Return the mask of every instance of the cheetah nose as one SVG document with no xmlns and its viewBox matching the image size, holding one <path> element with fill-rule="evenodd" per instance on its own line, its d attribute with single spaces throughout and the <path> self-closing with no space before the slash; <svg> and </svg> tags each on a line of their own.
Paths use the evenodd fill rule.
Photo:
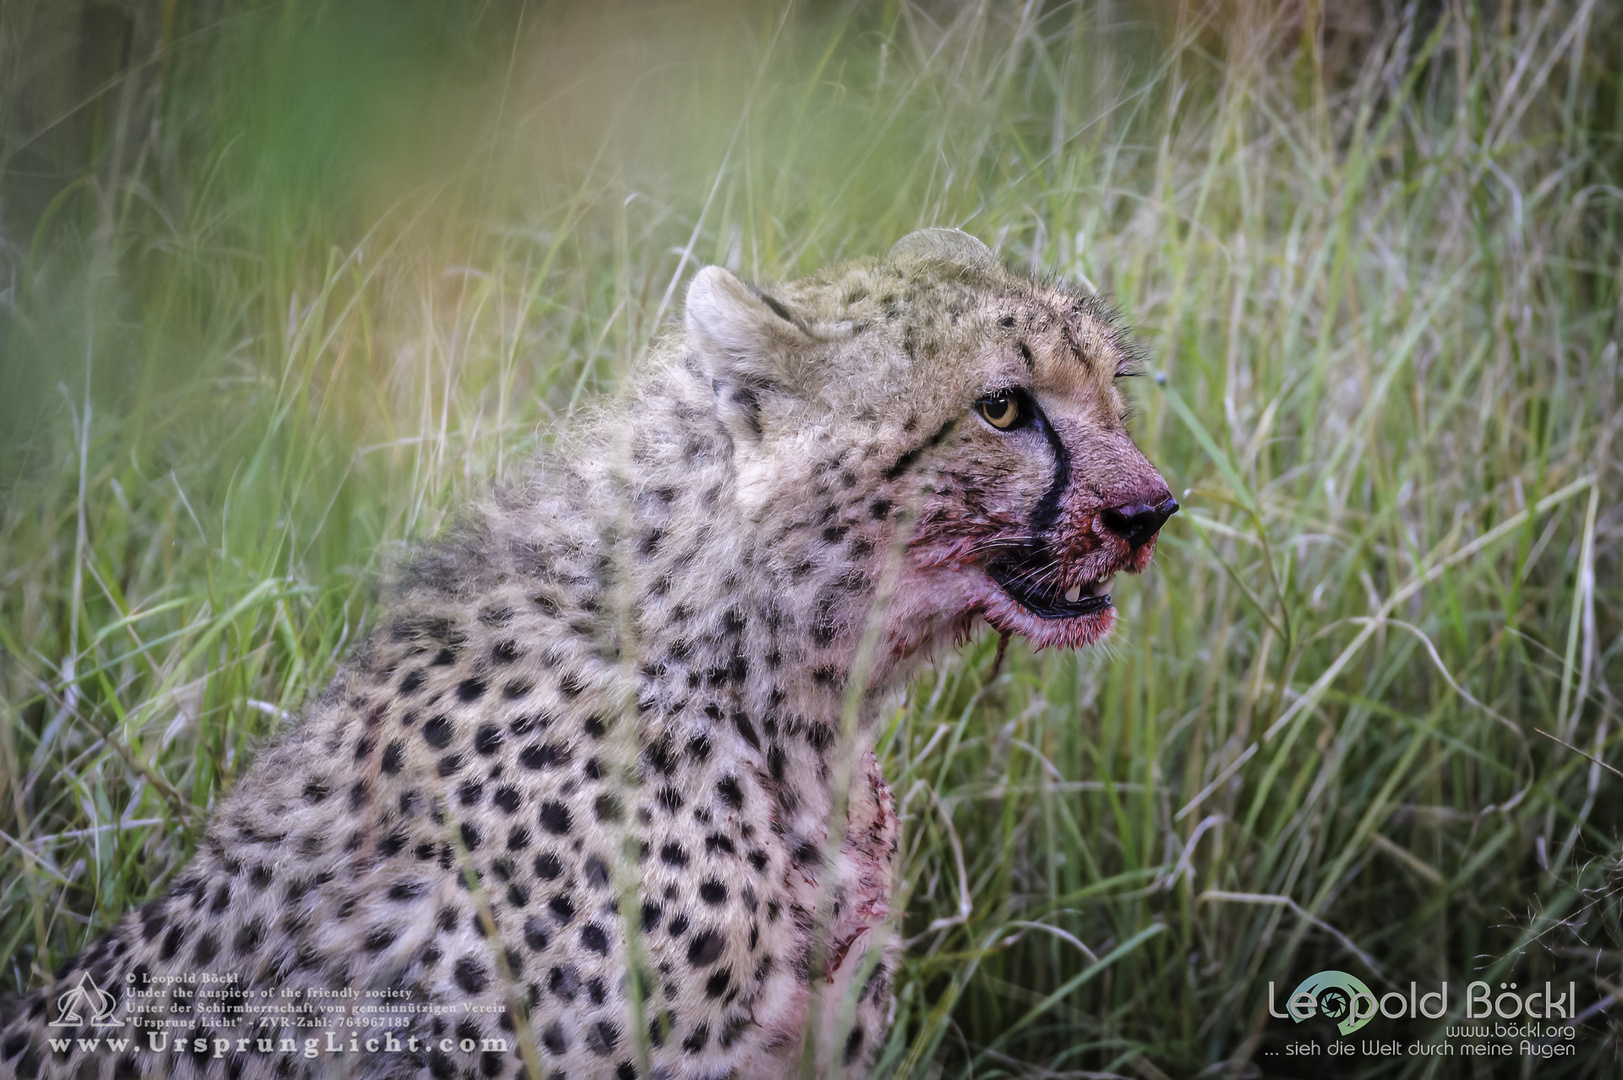
<svg viewBox="0 0 1623 1080">
<path fill-rule="evenodd" d="M 1153 538 L 1168 518 L 1178 511 L 1179 505 L 1173 497 L 1169 496 L 1154 506 L 1141 503 L 1134 503 L 1106 509 L 1101 514 L 1103 522 L 1108 529 L 1127 540 L 1132 548 L 1137 549 Z"/>
</svg>

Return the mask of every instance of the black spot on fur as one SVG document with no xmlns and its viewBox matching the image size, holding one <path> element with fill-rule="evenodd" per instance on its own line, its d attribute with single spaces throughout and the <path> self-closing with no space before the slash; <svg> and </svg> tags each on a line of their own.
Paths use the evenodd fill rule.
<svg viewBox="0 0 1623 1080">
<path fill-rule="evenodd" d="M 389 900 L 399 902 L 413 901 L 428 892 L 429 885 L 427 881 L 420 879 L 398 882 L 389 888 L 387 895 Z"/>
<path fill-rule="evenodd" d="M 504 734 L 496 724 L 484 724 L 477 730 L 474 741 L 474 750 L 482 756 L 489 756 L 495 753 L 501 746 L 504 740 Z"/>
<path fill-rule="evenodd" d="M 561 835 L 566 834 L 571 830 L 572 819 L 568 808 L 558 801 L 548 801 L 542 805 L 539 814 L 540 823 L 549 832 L 555 835 Z"/>
<path fill-rule="evenodd" d="M 581 933 L 581 942 L 589 950 L 601 956 L 607 956 L 609 949 L 609 942 L 605 930 L 596 923 L 586 924 Z"/>
<path fill-rule="evenodd" d="M 666 737 L 648 746 L 644 752 L 644 756 L 651 769 L 664 776 L 669 776 L 673 774 L 676 762 L 670 740 Z"/>
<path fill-rule="evenodd" d="M 161 961 L 167 961 L 173 958 L 183 941 L 183 929 L 178 925 L 170 927 L 160 946 L 157 958 Z"/>
<path fill-rule="evenodd" d="M 457 960 L 453 972 L 456 983 L 468 994 L 480 994 L 489 982 L 489 974 L 478 959 L 470 955 Z"/>
<path fill-rule="evenodd" d="M 528 769 L 540 770 L 568 764 L 571 758 L 570 750 L 562 743 L 554 742 L 540 745 L 533 744 L 524 748 L 519 755 L 519 763 Z"/>
<path fill-rule="evenodd" d="M 240 929 L 233 940 L 232 949 L 238 956 L 249 956 L 258 951 L 264 941 L 265 927 L 262 919 L 254 919 Z"/>
<path fill-rule="evenodd" d="M 480 610 L 477 617 L 480 622 L 485 625 L 498 628 L 507 625 L 511 620 L 515 611 L 509 606 L 501 606 L 499 607 L 487 607 Z"/>
<path fill-rule="evenodd" d="M 167 923 L 166 917 L 162 911 L 162 900 L 153 900 L 143 907 L 141 915 L 142 922 L 141 935 L 143 941 L 150 942 L 162 933 Z"/>
<path fill-rule="evenodd" d="M 219 940 L 213 932 L 207 932 L 200 938 L 193 954 L 193 962 L 200 968 L 205 967 L 214 959 L 219 950 Z"/>
<path fill-rule="evenodd" d="M 422 735 L 429 745 L 435 749 L 442 749 L 449 744 L 452 734 L 452 727 L 448 717 L 442 714 L 431 718 L 424 726 L 422 730 Z"/>
<path fill-rule="evenodd" d="M 695 967 L 702 967 L 714 963 L 723 954 L 725 942 L 723 937 L 718 932 L 707 930 L 695 935 L 689 945 L 687 956 L 689 963 Z"/>
<path fill-rule="evenodd" d="M 403 850 L 409 839 L 404 832 L 396 831 L 380 841 L 377 848 L 380 855 L 384 858 L 391 858 Z"/>
<path fill-rule="evenodd" d="M 607 1056 L 614 1050 L 620 1036 L 619 1028 L 610 1021 L 602 1020 L 588 1026 L 586 1041 L 588 1048 L 599 1056 Z"/>
</svg>

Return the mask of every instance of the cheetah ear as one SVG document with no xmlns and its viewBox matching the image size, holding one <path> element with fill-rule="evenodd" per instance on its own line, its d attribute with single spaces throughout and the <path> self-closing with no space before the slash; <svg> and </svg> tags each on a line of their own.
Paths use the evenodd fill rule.
<svg viewBox="0 0 1623 1080">
<path fill-rule="evenodd" d="M 900 265 L 910 263 L 937 262 L 980 270 L 989 269 L 997 265 L 996 257 L 990 249 L 976 237 L 955 228 L 928 228 L 911 233 L 898 240 L 887 256 L 887 261 Z"/>
<path fill-rule="evenodd" d="M 710 266 L 698 271 L 688 290 L 684 319 L 688 343 L 688 364 L 698 374 L 711 380 L 723 418 L 732 427 L 757 438 L 761 435 L 760 408 L 763 397 L 793 389 L 795 361 L 814 340 L 804 323 L 780 302 L 746 284 L 720 266 Z"/>
</svg>

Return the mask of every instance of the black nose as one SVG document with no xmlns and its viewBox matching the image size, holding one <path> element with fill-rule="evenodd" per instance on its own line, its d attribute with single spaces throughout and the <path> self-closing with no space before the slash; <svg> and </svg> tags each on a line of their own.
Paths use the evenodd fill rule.
<svg viewBox="0 0 1623 1080">
<path fill-rule="evenodd" d="M 1127 540 L 1131 547 L 1136 549 L 1152 539 L 1168 518 L 1178 510 L 1180 505 L 1170 496 L 1154 506 L 1137 503 L 1106 509 L 1102 512 L 1102 521 L 1108 529 Z"/>
</svg>

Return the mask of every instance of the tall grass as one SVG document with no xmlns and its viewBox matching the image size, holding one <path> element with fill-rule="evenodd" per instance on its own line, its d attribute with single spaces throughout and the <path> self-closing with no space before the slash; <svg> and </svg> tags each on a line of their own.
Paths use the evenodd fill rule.
<svg viewBox="0 0 1623 1080">
<path fill-rule="evenodd" d="M 1084 655 L 1032 655 L 985 640 L 931 669 L 887 730 L 884 753 L 905 816 L 901 896 L 909 947 L 881 1072 L 896 1077 L 1615 1075 L 1623 1048 L 1623 935 L 1613 875 L 1623 808 L 1617 687 L 1623 686 L 1619 349 L 1623 239 L 1623 24 L 1597 2 L 1404 5 L 880 5 L 816 11 L 721 3 L 563 11 L 541 6 L 217 1 L 146 8 L 12 3 L 0 15 L 0 751 L 0 939 L 10 987 L 26 987 L 168 881 L 186 859 L 212 801 L 324 683 L 373 615 L 371 585 L 383 567 L 614 383 L 677 310 L 686 276 L 708 261 L 768 280 L 884 248 L 914 226 L 959 224 L 1024 263 L 1107 292 L 1135 325 L 1153 376 L 1136 388 L 1136 435 L 1185 502 L 1148 574 L 1117 589 L 1121 627 L 1111 644 Z M 1449 979 L 1457 1023 L 1466 981 L 1578 982 L 1580 1054 L 1548 1063 L 1404 1057 L 1290 1064 L 1282 1049 L 1309 1032 L 1267 1015 L 1268 1000 L 1323 967 L 1351 971 L 1379 993 Z M 1434 1038 L 1436 1025 L 1383 1022 L 1382 1037 Z"/>
</svg>

